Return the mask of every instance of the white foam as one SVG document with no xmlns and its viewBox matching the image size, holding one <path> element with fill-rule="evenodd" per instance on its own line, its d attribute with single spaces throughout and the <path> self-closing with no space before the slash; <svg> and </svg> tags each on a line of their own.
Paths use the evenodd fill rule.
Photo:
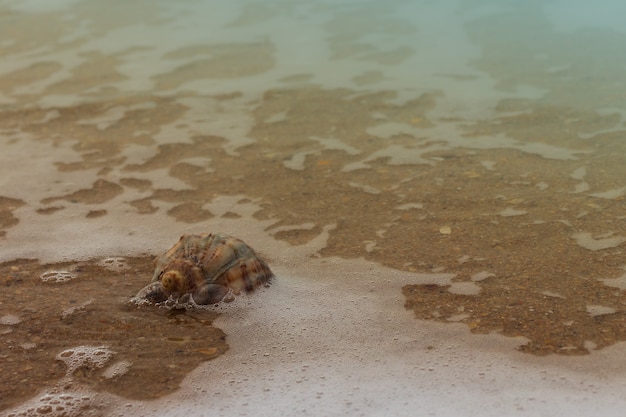
<svg viewBox="0 0 626 417">
<path fill-rule="evenodd" d="M 479 282 L 491 277 L 495 276 L 496 275 L 492 273 L 487 271 L 482 271 L 477 273 L 476 273 L 471 276 L 471 280 L 474 282 Z"/>
<path fill-rule="evenodd" d="M 108 109 L 100 115 L 87 119 L 83 119 L 75 122 L 80 125 L 94 125 L 99 130 L 105 130 L 113 126 L 126 117 L 127 112 L 138 110 L 147 110 L 156 108 L 156 104 L 150 100 L 145 102 L 127 106 L 116 106 Z"/>
<path fill-rule="evenodd" d="M 326 150 L 340 150 L 345 152 L 350 155 L 356 155 L 362 152 L 360 150 L 349 145 L 336 138 L 325 138 L 314 136 L 310 136 L 309 138 L 317 142 Z"/>
<path fill-rule="evenodd" d="M 2 415 L 8 417 L 99 417 L 103 415 L 104 404 L 99 395 L 87 390 L 65 389 L 54 389 L 46 391 Z"/>
<path fill-rule="evenodd" d="M 0 317 L 0 324 L 7 325 L 16 325 L 20 323 L 22 321 L 19 316 L 12 314 L 6 314 Z"/>
<path fill-rule="evenodd" d="M 516 208 L 511 207 L 507 207 L 507 208 L 499 212 L 498 214 L 503 217 L 509 217 L 526 215 L 528 212 L 524 210 L 514 209 Z"/>
<path fill-rule="evenodd" d="M 77 277 L 76 273 L 64 270 L 50 270 L 41 274 L 40 277 L 41 281 L 47 283 L 65 283 L 71 281 Z"/>
<path fill-rule="evenodd" d="M 576 185 L 574 190 L 573 193 L 580 193 L 588 191 L 590 189 L 590 185 L 586 182 L 585 183 L 584 181 L 577 184 Z"/>
<path fill-rule="evenodd" d="M 422 158 L 423 154 L 439 150 L 445 150 L 458 147 L 473 149 L 514 149 L 531 154 L 535 154 L 547 159 L 566 160 L 578 160 L 578 154 L 591 154 L 592 150 L 574 150 L 539 142 L 524 142 L 513 139 L 501 133 L 488 135 L 473 135 L 467 138 L 462 129 L 463 125 L 458 125 L 447 122 L 440 122 L 435 126 L 427 128 L 421 128 L 413 126 L 408 123 L 392 122 L 384 122 L 365 130 L 371 135 L 387 139 L 394 136 L 409 135 L 417 139 L 427 138 L 425 147 L 413 149 L 407 149 L 398 145 L 393 145 L 385 150 L 376 151 L 365 160 L 348 166 L 343 170 L 348 171 L 359 168 L 366 162 L 382 157 L 398 158 L 394 164 L 407 163 L 433 163 L 430 159 Z M 437 108 L 436 114 L 442 113 L 441 104 Z M 450 115 L 441 114 L 443 120 Z"/>
<path fill-rule="evenodd" d="M 309 139 L 316 141 L 322 148 L 315 146 L 313 146 L 309 149 L 297 152 L 292 155 L 290 159 L 283 161 L 284 166 L 290 169 L 301 171 L 305 168 L 304 164 L 308 155 L 314 155 L 319 154 L 321 150 L 341 150 L 351 155 L 355 155 L 361 153 L 361 151 L 335 138 L 323 138 L 314 136 L 310 136 Z"/>
<path fill-rule="evenodd" d="M 496 162 L 494 161 L 492 161 L 484 160 L 480 162 L 483 167 L 487 170 L 492 171 L 495 169 Z"/>
<path fill-rule="evenodd" d="M 53 386 L 46 389 L 42 392 L 18 406 L 0 414 L 3 417 L 99 417 L 106 415 L 105 411 L 110 403 L 117 401 L 112 396 L 94 392 L 86 387 L 82 387 L 73 380 L 73 373 L 80 368 L 87 368 L 93 370 L 103 368 L 115 353 L 105 346 L 78 346 L 62 351 L 56 356 L 57 360 L 63 361 L 66 365 L 66 376 Z M 25 344 L 24 349 L 33 349 L 34 344 Z"/>
<path fill-rule="evenodd" d="M 152 138 L 161 144 L 174 142 L 181 143 L 189 143 L 191 138 L 201 135 L 216 136 L 229 140 L 224 149 L 236 156 L 236 149 L 254 141 L 247 136 L 249 131 L 253 125 L 253 120 L 250 114 L 253 106 L 244 99 L 234 99 L 223 101 L 210 97 L 183 97 L 176 101 L 187 108 L 184 114 L 171 123 L 163 126 L 157 134 Z M 207 114 L 214 114 L 214 117 L 206 118 Z"/>
<path fill-rule="evenodd" d="M 614 189 L 613 189 L 602 192 L 599 192 L 590 194 L 591 196 L 599 198 L 608 199 L 616 199 L 625 195 L 626 193 L 626 187 L 622 187 Z"/>
<path fill-rule="evenodd" d="M 223 315 L 214 323 L 228 334 L 229 352 L 202 365 L 184 381 L 182 390 L 157 401 L 145 402 L 110 399 L 117 412 L 126 415 L 203 415 L 208 408 L 216 415 L 289 415 L 305 411 L 313 415 L 376 414 L 411 415 L 419 414 L 500 416 L 517 412 L 516 401 L 523 401 L 530 416 L 557 409 L 579 415 L 598 411 L 580 396 L 581 388 L 593 384 L 598 391 L 594 396 L 606 411 L 626 407 L 619 388 L 625 382 L 621 373 L 625 344 L 603 349 L 588 359 L 576 357 L 575 361 L 561 358 L 534 359 L 512 350 L 525 340 L 494 335 L 470 335 L 465 324 L 444 325 L 415 320 L 412 312 L 404 310 L 404 298 L 399 288 L 406 284 L 426 284 L 451 285 L 454 274 L 413 274 L 390 269 L 362 260 L 348 261 L 336 258 L 320 258 L 315 256 L 325 245 L 331 225 L 326 226 L 325 232 L 305 245 L 294 247 L 272 238 L 268 229 L 273 220 L 257 221 L 251 218 L 260 207 L 253 202 L 240 203 L 243 196 L 219 197 L 205 205 L 214 213 L 234 212 L 242 216 L 237 219 L 214 218 L 204 224 L 207 230 L 219 230 L 239 236 L 265 256 L 278 277 L 271 287 L 250 296 L 238 297 L 232 304 L 220 306 Z M 177 224 L 170 225 L 165 218 L 159 229 L 150 229 L 150 243 L 162 250 L 176 241 L 181 232 Z M 65 352 L 68 370 L 81 362 L 80 348 L 72 348 Z M 94 346 L 101 354 L 94 359 L 96 366 L 104 365 L 113 355 L 105 346 Z M 128 247 L 136 250 L 146 243 L 141 241 Z M 537 399 L 528 404 L 528 396 Z"/>
<path fill-rule="evenodd" d="M 453 282 L 448 289 L 448 293 L 449 292 L 453 294 L 466 295 L 476 295 L 480 293 L 481 289 L 475 282 Z"/>
<path fill-rule="evenodd" d="M 111 271 L 116 272 L 122 272 L 130 268 L 129 267 L 127 259 L 123 257 L 108 257 L 100 260 L 97 264 Z"/>
<path fill-rule="evenodd" d="M 62 311 L 61 315 L 61 319 L 64 320 L 80 312 L 84 312 L 85 311 L 85 307 L 93 303 L 95 301 L 94 297 L 89 299 L 75 306 L 66 309 Z"/>
<path fill-rule="evenodd" d="M 311 258 L 304 247 L 284 248 L 283 256 L 271 263 L 278 277 L 269 289 L 220 307 L 222 314 L 214 323 L 226 332 L 230 349 L 223 355 L 200 366 L 184 380 L 181 391 L 152 402 L 119 402 L 117 412 L 155 416 L 203 416 L 209 409 L 214 416 L 248 415 L 263 416 L 288 415 L 390 415 L 403 416 L 424 415 L 461 416 L 544 415 L 557 410 L 565 415 L 615 415 L 626 403 L 620 389 L 625 382 L 624 343 L 602 350 L 592 358 L 534 357 L 515 351 L 514 347 L 526 341 L 522 338 L 510 338 L 497 335 L 471 335 L 465 324 L 439 324 L 415 320 L 411 311 L 405 310 L 400 287 L 405 284 L 428 283 L 450 285 L 453 274 L 412 274 L 384 268 L 362 260 L 347 261 L 336 258 Z M 272 243 L 272 252 L 282 244 Z M 318 238 L 312 245 L 320 244 L 324 241 Z M 458 320 L 466 318 L 461 310 Z"/>
<path fill-rule="evenodd" d="M 274 227 L 273 226 L 271 230 L 273 235 L 279 232 L 285 232 L 303 230 L 311 230 L 317 225 L 314 223 L 309 223 L 311 222 L 307 223 L 306 223 L 294 225 L 286 225 Z"/>
<path fill-rule="evenodd" d="M 366 169 L 370 168 L 368 163 L 383 158 L 388 158 L 388 164 L 393 165 L 400 165 L 421 164 L 434 165 L 434 161 L 427 158 L 423 155 L 431 152 L 449 149 L 450 148 L 435 144 L 431 144 L 416 148 L 410 148 L 400 145 L 391 145 L 382 149 L 375 151 L 360 161 L 348 164 L 343 167 L 341 171 L 348 172 L 360 169 Z M 369 130 L 368 133 L 375 134 Z"/>
<path fill-rule="evenodd" d="M 541 291 L 541 294 L 549 297 L 565 299 L 567 298 L 558 293 L 549 291 L 545 290 L 547 291 Z"/>
<path fill-rule="evenodd" d="M 78 346 L 73 348 L 67 349 L 59 353 L 56 357 L 56 359 L 64 362 L 67 368 L 65 373 L 70 377 L 78 368 L 85 367 L 92 369 L 98 369 L 103 367 L 113 356 L 115 353 L 106 346 Z"/>
<path fill-rule="evenodd" d="M 359 183 L 351 181 L 347 183 L 350 186 L 358 189 L 369 194 L 371 194 L 376 195 L 381 193 L 382 191 L 379 189 L 366 184 Z"/>
<path fill-rule="evenodd" d="M 581 233 L 576 233 L 572 236 L 576 241 L 578 245 L 592 251 L 602 250 L 619 246 L 621 244 L 626 241 L 626 237 L 618 236 L 609 237 L 601 238 L 594 238 L 591 233 L 587 232 L 579 232 Z"/>
<path fill-rule="evenodd" d="M 133 363 L 125 360 L 121 360 L 116 362 L 112 364 L 103 371 L 102 376 L 107 379 L 115 378 L 123 375 L 127 373 L 132 365 Z"/>
<path fill-rule="evenodd" d="M 420 210 L 423 209 L 423 204 L 421 203 L 406 203 L 395 207 L 395 209 L 401 210 L 420 209 Z"/>
<path fill-rule="evenodd" d="M 283 160 L 283 165 L 287 168 L 298 171 L 304 170 L 305 167 L 304 164 L 307 156 L 316 153 L 317 151 L 312 150 L 310 151 L 304 151 L 298 152 L 293 154 L 290 159 Z"/>
<path fill-rule="evenodd" d="M 587 312 L 592 316 L 597 316 L 611 314 L 612 314 L 618 311 L 614 308 L 608 306 L 598 305 L 587 305 L 586 308 Z"/>
<path fill-rule="evenodd" d="M 600 279 L 605 285 L 609 286 L 623 290 L 626 290 L 626 273 L 625 273 L 620 276 L 615 278 Z M 622 268 L 626 270 L 626 265 Z"/>
<path fill-rule="evenodd" d="M 579 180 L 583 180 L 587 172 L 586 171 L 586 167 L 584 166 L 578 168 L 570 174 L 570 178 L 576 179 Z"/>
</svg>

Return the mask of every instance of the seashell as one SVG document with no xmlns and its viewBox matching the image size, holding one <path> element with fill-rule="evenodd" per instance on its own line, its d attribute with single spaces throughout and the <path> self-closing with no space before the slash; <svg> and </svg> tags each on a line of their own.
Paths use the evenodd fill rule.
<svg viewBox="0 0 626 417">
<path fill-rule="evenodd" d="M 190 297 L 197 304 L 211 304 L 219 302 L 231 291 L 237 295 L 243 290 L 249 292 L 262 285 L 267 285 L 274 275 L 267 264 L 258 256 L 256 252 L 240 239 L 221 233 L 207 233 L 198 235 L 183 235 L 173 247 L 163 254 L 155 258 L 155 270 L 150 284 L 143 288 L 135 297 L 153 302 L 162 302 L 171 297 L 185 302 Z"/>
</svg>

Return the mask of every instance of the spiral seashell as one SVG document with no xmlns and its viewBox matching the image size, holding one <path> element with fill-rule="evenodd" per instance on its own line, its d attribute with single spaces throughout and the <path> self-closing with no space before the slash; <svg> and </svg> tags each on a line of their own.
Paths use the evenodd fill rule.
<svg viewBox="0 0 626 417">
<path fill-rule="evenodd" d="M 190 296 L 196 304 L 210 304 L 219 302 L 231 291 L 238 295 L 242 290 L 249 292 L 262 285 L 267 285 L 274 276 L 268 265 L 246 244 L 240 239 L 221 233 L 195 235 L 183 235 L 178 242 L 166 252 L 155 259 L 155 270 L 150 284 L 142 289 L 135 297 L 154 302 L 166 301 L 171 295 L 179 299 L 183 297 Z"/>
</svg>

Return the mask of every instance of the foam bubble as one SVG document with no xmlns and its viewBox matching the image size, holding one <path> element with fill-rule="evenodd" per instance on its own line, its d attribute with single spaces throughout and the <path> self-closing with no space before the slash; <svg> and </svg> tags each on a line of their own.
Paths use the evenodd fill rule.
<svg viewBox="0 0 626 417">
<path fill-rule="evenodd" d="M 61 319 L 64 320 L 78 312 L 83 311 L 86 306 L 93 303 L 95 300 L 94 298 L 90 298 L 90 299 L 76 306 L 65 309 L 61 314 Z"/>
<path fill-rule="evenodd" d="M 115 353 L 106 346 L 79 346 L 74 348 L 68 349 L 60 353 L 55 358 L 64 362 L 67 367 L 67 375 L 72 375 L 77 368 L 86 367 L 92 369 L 100 369 L 108 362 Z"/>
<path fill-rule="evenodd" d="M 18 316 L 12 314 L 8 314 L 1 317 L 0 318 L 0 324 L 7 325 L 14 325 L 18 324 L 22 321 L 21 320 Z"/>
<path fill-rule="evenodd" d="M 401 210 L 420 209 L 420 210 L 423 209 L 423 204 L 421 203 L 407 203 L 395 207 L 395 209 Z"/>
<path fill-rule="evenodd" d="M 63 270 L 52 270 L 44 272 L 39 278 L 44 282 L 49 283 L 47 282 L 56 283 L 63 283 L 68 282 L 76 278 L 78 276 L 74 273 L 69 271 Z"/>
<path fill-rule="evenodd" d="M 481 271 L 471 276 L 471 280 L 475 282 L 479 282 L 491 277 L 492 277 L 496 275 L 487 271 Z"/>
<path fill-rule="evenodd" d="M 476 295 L 480 293 L 481 289 L 475 282 L 453 282 L 451 286 L 448 288 L 448 292 L 453 294 L 466 295 Z"/>
<path fill-rule="evenodd" d="M 594 197 L 606 199 L 616 199 L 625 195 L 626 193 L 626 187 L 620 187 L 622 188 L 612 189 L 604 192 L 600 192 L 591 194 L 590 195 Z"/>
<path fill-rule="evenodd" d="M 307 245 L 290 247 L 268 239 L 268 252 L 283 254 L 271 266 L 278 277 L 269 289 L 214 308 L 222 314 L 214 323 L 228 334 L 230 348 L 227 353 L 198 367 L 183 383 L 179 391 L 150 403 L 134 402 L 130 405 L 120 401 L 114 410 L 120 414 L 148 414 L 202 416 L 209 409 L 216 409 L 215 415 L 253 414 L 257 416 L 289 415 L 304 412 L 313 415 L 349 415 L 362 413 L 376 415 L 411 415 L 415 414 L 466 415 L 482 411 L 481 404 L 499 402 L 505 395 L 532 396 L 543 402 L 534 414 L 540 414 L 553 406 L 568 407 L 572 412 L 585 405 L 584 401 L 574 401 L 571 405 L 559 399 L 569 396 L 575 398 L 581 379 L 597 381 L 598 364 L 603 362 L 607 373 L 613 357 L 620 357 L 620 348 L 604 349 L 598 354 L 606 356 L 606 361 L 595 358 L 577 359 L 585 371 L 569 371 L 561 358 L 552 358 L 549 365 L 512 349 L 528 341 L 523 338 L 510 338 L 495 334 L 483 335 L 471 334 L 466 324 L 453 322 L 443 327 L 439 323 L 416 322 L 412 312 L 405 310 L 398 289 L 407 284 L 424 284 L 451 285 L 454 274 L 413 274 L 390 269 L 362 260 L 344 260 L 337 258 L 318 258 L 311 256 L 325 246 L 331 226 L 327 226 L 321 234 Z M 514 405 L 504 405 L 486 413 L 491 416 L 515 413 Z M 604 398 L 614 407 L 620 407 L 624 402 L 611 391 Z M 492 274 L 485 270 L 474 275 L 478 282 Z M 467 317 L 461 308 L 453 320 L 464 321 Z M 545 382 L 564 374 L 568 376 L 557 383 Z M 245 401 L 241 401 L 241 392 L 245 392 Z M 507 388 L 494 390 L 493 385 Z"/>
<path fill-rule="evenodd" d="M 79 391 L 68 391 L 56 392 L 51 390 L 27 402 L 5 414 L 6 417 L 34 417 L 38 416 L 53 417 L 76 417 L 81 416 L 93 417 L 102 415 L 102 407 L 98 402 L 95 395 Z"/>
<path fill-rule="evenodd" d="M 126 374 L 130 368 L 132 364 L 131 362 L 123 360 L 114 363 L 104 370 L 102 374 L 104 378 L 110 379 Z"/>
<path fill-rule="evenodd" d="M 507 207 L 507 208 L 499 212 L 498 214 L 503 217 L 508 217 L 519 216 L 527 214 L 528 212 L 524 210 L 519 210 L 511 207 Z"/>
<path fill-rule="evenodd" d="M 617 288 L 624 290 L 626 290 L 626 273 L 625 273 L 619 277 L 606 279 L 600 279 L 605 285 Z M 626 270 L 626 265 L 622 268 Z"/>
<path fill-rule="evenodd" d="M 576 241 L 577 244 L 582 247 L 593 251 L 602 250 L 618 246 L 626 241 L 626 237 L 616 236 L 606 237 L 613 234 L 612 233 L 594 238 L 591 233 L 587 232 L 582 232 L 580 233 L 576 233 L 572 236 Z"/>
<path fill-rule="evenodd" d="M 98 262 L 98 265 L 107 269 L 114 272 L 121 272 L 126 270 L 129 268 L 128 263 L 126 259 L 122 257 L 108 257 L 104 258 Z"/>
<path fill-rule="evenodd" d="M 149 101 L 129 106 L 116 106 L 107 110 L 103 114 L 87 119 L 79 120 L 76 124 L 83 125 L 94 125 L 99 130 L 105 130 L 113 126 L 114 126 L 124 118 L 128 112 L 135 110 L 141 110 L 152 109 L 156 107 L 156 103 Z"/>
<path fill-rule="evenodd" d="M 597 316 L 611 314 L 612 314 L 618 311 L 617 310 L 613 308 L 608 306 L 598 305 L 587 305 L 586 308 L 587 312 L 592 316 Z"/>
</svg>

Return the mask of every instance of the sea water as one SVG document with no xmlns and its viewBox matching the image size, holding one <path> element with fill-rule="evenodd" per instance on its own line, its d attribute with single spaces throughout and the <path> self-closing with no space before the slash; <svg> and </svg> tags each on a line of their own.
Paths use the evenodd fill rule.
<svg viewBox="0 0 626 417">
<path fill-rule="evenodd" d="M 626 193 L 624 77 L 624 7 L 620 3 L 455 1 L 228 1 L 128 2 L 0 0 L 0 268 L 1 402 L 4 415 L 199 415 L 621 415 L 624 388 Z M 152 276 L 152 258 L 172 246 L 183 233 L 232 233 L 260 252 L 277 276 L 270 287 L 216 306 L 184 310 L 134 306 L 128 301 Z"/>
</svg>

